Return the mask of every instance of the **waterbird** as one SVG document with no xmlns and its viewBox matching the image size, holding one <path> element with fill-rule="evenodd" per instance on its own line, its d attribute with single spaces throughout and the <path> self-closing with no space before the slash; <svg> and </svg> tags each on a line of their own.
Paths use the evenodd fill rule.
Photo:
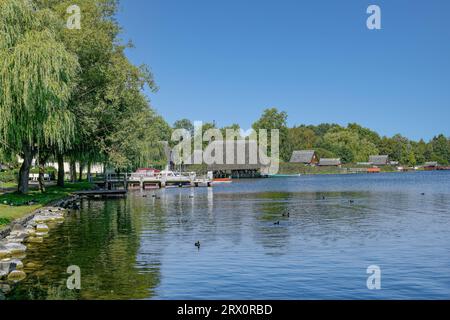
<svg viewBox="0 0 450 320">
<path fill-rule="evenodd" d="M 290 213 L 288 210 L 287 212 L 282 214 L 283 217 L 290 217 Z"/>
<path fill-rule="evenodd" d="M 352 204 L 354 203 L 354 200 L 349 200 L 349 203 Z"/>
<path fill-rule="evenodd" d="M 200 248 L 201 244 L 200 245 L 200 241 L 197 241 L 195 244 L 196 247 L 199 248 Z"/>
<path fill-rule="evenodd" d="M 326 200 L 325 196 L 322 196 L 322 200 Z"/>
<path fill-rule="evenodd" d="M 280 225 L 280 221 L 278 221 L 273 224 L 275 225 Z"/>
<path fill-rule="evenodd" d="M 425 193 L 421 193 L 422 196 L 425 196 Z"/>
</svg>

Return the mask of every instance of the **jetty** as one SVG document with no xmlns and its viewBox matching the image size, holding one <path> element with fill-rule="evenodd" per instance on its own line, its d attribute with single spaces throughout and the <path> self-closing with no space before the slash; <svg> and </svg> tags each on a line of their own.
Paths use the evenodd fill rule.
<svg viewBox="0 0 450 320">
<path fill-rule="evenodd" d="M 138 189 L 142 190 L 149 189 L 158 189 L 172 187 L 212 187 L 213 181 L 211 177 L 199 177 L 194 173 L 177 173 L 170 171 L 161 171 L 156 172 L 144 171 L 142 169 L 135 173 L 109 174 L 98 176 L 92 181 L 101 190 L 93 191 L 88 191 L 92 194 L 96 193 L 106 195 L 110 194 L 112 195 L 121 190 L 125 192 L 130 189 Z"/>
</svg>

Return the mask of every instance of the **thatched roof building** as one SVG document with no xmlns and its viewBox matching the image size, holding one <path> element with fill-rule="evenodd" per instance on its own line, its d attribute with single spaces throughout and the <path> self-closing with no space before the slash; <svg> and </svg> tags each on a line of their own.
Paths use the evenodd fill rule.
<svg viewBox="0 0 450 320">
<path fill-rule="evenodd" d="M 389 156 L 387 155 L 374 155 L 369 157 L 369 163 L 371 163 L 373 165 L 388 165 L 389 163 Z"/>
<path fill-rule="evenodd" d="M 318 164 L 318 159 L 314 150 L 303 150 L 299 151 L 294 151 L 290 161 L 292 163 L 314 164 Z"/>
<path fill-rule="evenodd" d="M 321 160 L 320 158 L 319 166 L 341 166 L 342 164 L 341 159 L 338 158 L 334 159 L 326 158 L 322 158 Z"/>
</svg>

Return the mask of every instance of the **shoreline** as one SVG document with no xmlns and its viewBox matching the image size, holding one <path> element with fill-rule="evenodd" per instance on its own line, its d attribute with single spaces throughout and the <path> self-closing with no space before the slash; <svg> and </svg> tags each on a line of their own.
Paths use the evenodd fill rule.
<svg viewBox="0 0 450 320">
<path fill-rule="evenodd" d="M 75 196 L 75 192 L 83 190 L 92 190 L 93 184 L 82 182 L 80 183 L 68 184 L 63 188 L 53 186 L 49 186 L 46 193 L 41 193 L 38 191 L 32 191 L 26 195 L 21 195 L 13 192 L 0 195 L 0 235 L 4 233 L 4 230 L 9 228 L 18 222 L 25 220 L 29 217 L 35 215 L 36 212 L 50 206 L 54 206 L 55 204 L 64 203 Z"/>
<path fill-rule="evenodd" d="M 67 205 L 79 199 L 79 196 L 75 195 L 69 195 L 64 198 L 50 202 L 36 209 L 22 217 L 14 220 L 0 228 L 0 241 L 4 240 L 5 238 L 9 236 L 12 231 L 13 227 L 16 225 L 26 226 L 32 219 L 43 211 L 49 210 L 56 207 L 67 209 Z"/>
</svg>

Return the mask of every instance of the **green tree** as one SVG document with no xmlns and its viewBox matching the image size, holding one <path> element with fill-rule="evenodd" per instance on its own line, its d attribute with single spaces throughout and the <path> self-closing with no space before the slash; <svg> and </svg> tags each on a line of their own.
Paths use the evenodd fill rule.
<svg viewBox="0 0 450 320">
<path fill-rule="evenodd" d="M 450 151 L 448 139 L 443 135 L 442 134 L 433 138 L 431 142 L 430 143 L 432 146 L 432 154 L 431 156 L 433 161 L 437 161 L 442 164 L 447 165 L 450 163 Z"/>
<path fill-rule="evenodd" d="M 70 145 L 74 135 L 74 116 L 67 106 L 73 87 L 74 80 L 78 69 L 78 62 L 76 56 L 67 51 L 64 45 L 58 37 L 62 24 L 50 10 L 37 10 L 28 0 L 0 0 L 0 134 L 2 138 L 12 149 L 17 151 L 24 160 L 20 169 L 18 193 L 28 193 L 28 178 L 32 160 L 41 147 L 50 145 L 58 149 L 63 149 Z"/>
<path fill-rule="evenodd" d="M 280 139 L 279 143 L 280 149 L 280 154 L 281 160 L 285 161 L 289 161 L 291 155 L 289 153 L 290 149 L 288 143 L 287 113 L 278 111 L 275 107 L 270 109 L 266 109 L 260 119 L 255 122 L 252 127 L 257 133 L 261 130 L 268 130 L 268 146 L 271 147 L 271 130 L 279 130 L 279 135 Z"/>
<path fill-rule="evenodd" d="M 364 162 L 368 161 L 369 156 L 378 154 L 379 152 L 375 144 L 365 138 L 361 138 L 357 132 L 353 130 L 335 127 L 327 132 L 324 137 L 322 146 L 326 149 L 331 151 L 339 157 L 341 158 L 344 163 L 357 162 Z"/>
<path fill-rule="evenodd" d="M 176 121 L 173 126 L 174 129 L 184 129 L 188 131 L 191 135 L 192 137 L 194 134 L 194 126 L 191 120 L 187 119 L 183 119 Z"/>
</svg>

